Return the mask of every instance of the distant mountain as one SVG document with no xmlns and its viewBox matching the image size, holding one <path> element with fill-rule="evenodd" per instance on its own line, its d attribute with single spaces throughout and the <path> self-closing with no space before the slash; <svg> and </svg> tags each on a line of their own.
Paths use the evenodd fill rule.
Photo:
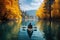
<svg viewBox="0 0 60 40">
<path fill-rule="evenodd" d="M 30 16 L 36 16 L 36 10 L 30 10 L 28 11 L 25 12 Z"/>
</svg>

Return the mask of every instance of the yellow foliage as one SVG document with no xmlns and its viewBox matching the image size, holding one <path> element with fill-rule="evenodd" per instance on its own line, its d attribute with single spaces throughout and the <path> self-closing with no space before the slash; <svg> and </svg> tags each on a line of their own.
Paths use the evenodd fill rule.
<svg viewBox="0 0 60 40">
<path fill-rule="evenodd" d="M 48 0 L 44 0 L 44 1 L 38 10 L 37 9 L 36 16 L 37 16 L 42 19 L 47 18 L 51 17 L 50 16 L 50 13 L 49 15 L 48 10 L 45 10 L 44 7 L 45 5 L 46 7 L 45 2 Z M 51 11 L 51 15 L 52 19 L 54 17 L 60 17 L 60 3 L 59 5 L 60 1 L 59 0 L 55 0 L 53 4 L 51 5 L 52 9 Z M 43 12 L 48 12 L 46 14 Z"/>
<path fill-rule="evenodd" d="M 36 13 L 36 14 L 38 17 L 43 18 L 43 16 L 46 16 L 42 13 L 44 12 L 43 7 L 44 7 L 44 3 L 43 3 Z"/>
<path fill-rule="evenodd" d="M 46 11 L 47 13 L 47 10 L 44 10 L 44 6 L 45 6 L 44 2 L 43 2 L 40 8 L 37 10 L 36 15 L 37 16 L 42 19 L 47 18 L 49 18 L 49 14 L 45 14 L 44 12 Z"/>
<path fill-rule="evenodd" d="M 1 26 L 1 30 L 2 30 L 2 38 L 4 34 L 5 39 L 4 40 L 12 40 L 12 36 L 13 38 L 15 37 L 15 38 L 17 38 L 18 33 L 20 29 L 20 26 L 22 19 L 21 15 L 23 14 L 21 12 L 19 8 L 21 8 L 19 7 L 18 0 L 0 0 L 0 23 L 1 21 L 5 21 L 5 20 L 12 20 L 12 21 L 7 22 L 1 25 L 0 25 Z M 15 21 L 14 20 L 15 20 Z M 0 32 L 1 33 L 1 32 Z M 1 35 L 1 34 L 0 35 Z"/>
<path fill-rule="evenodd" d="M 57 18 L 55 17 L 60 17 L 60 13 L 59 10 L 60 8 L 59 3 L 60 1 L 59 0 L 55 0 L 55 1 L 52 6 L 53 10 L 51 11 L 51 15 L 52 19 L 53 17 Z"/>
<path fill-rule="evenodd" d="M 21 14 L 22 16 L 20 9 L 18 2 L 18 0 L 0 0 L 0 6 L 1 4 L 0 9 L 0 15 L 1 13 L 0 19 L 4 17 L 8 19 L 20 19 L 18 18 L 22 19 Z"/>
</svg>

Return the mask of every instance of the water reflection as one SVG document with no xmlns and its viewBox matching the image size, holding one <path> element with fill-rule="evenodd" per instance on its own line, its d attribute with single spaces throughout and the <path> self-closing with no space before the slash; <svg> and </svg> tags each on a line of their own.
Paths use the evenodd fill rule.
<svg viewBox="0 0 60 40">
<path fill-rule="evenodd" d="M 20 23 L 22 22 L 18 21 L 19 22 L 13 21 L 7 21 L 0 23 L 0 40 L 17 40 L 18 38 L 18 31 L 19 33 Z"/>
<path fill-rule="evenodd" d="M 38 21 L 37 25 L 39 25 L 39 29 L 43 31 L 44 32 L 44 36 L 45 40 L 60 40 L 60 21 L 59 20 L 55 21 L 57 20 L 53 21 L 51 21 L 51 22 L 47 20 L 42 20 Z"/>
<path fill-rule="evenodd" d="M 37 21 L 36 20 L 27 20 L 27 21 L 23 21 L 20 29 L 20 32 L 19 32 L 19 40 L 46 40 L 43 38 L 43 32 L 41 31 L 37 27 L 40 27 L 36 25 L 37 24 Z M 33 30 L 33 32 L 31 36 L 30 34 L 28 35 L 28 33 L 27 33 L 28 25 L 30 23 L 32 24 L 32 30 Z M 29 35 L 32 37 L 30 38 Z M 23 29 L 23 30 L 22 30 Z M 25 29 L 25 30 L 24 29 Z M 23 30 L 24 30 L 24 31 Z"/>
<path fill-rule="evenodd" d="M 60 21 L 56 21 L 55 19 L 55 21 L 51 21 L 51 22 L 47 20 L 33 21 L 35 20 L 28 20 L 26 21 L 22 21 L 22 23 L 21 24 L 17 22 L 12 21 L 8 22 L 0 23 L 0 40 L 60 40 Z M 31 21 L 33 28 L 32 27 L 33 31 L 31 38 L 29 38 L 27 31 L 28 25 Z M 21 25 L 21 26 L 20 27 L 20 25 Z M 36 29 L 36 30 L 35 31 L 35 29 Z"/>
<path fill-rule="evenodd" d="M 56 21 L 56 20 L 52 22 L 51 23 L 51 27 L 52 31 L 51 32 L 54 40 L 60 40 L 60 20 Z"/>
<path fill-rule="evenodd" d="M 41 27 L 39 29 L 43 31 L 44 33 L 44 38 L 47 40 L 52 40 L 51 28 L 51 25 L 49 21 L 47 20 L 41 20 L 38 25 Z"/>
</svg>

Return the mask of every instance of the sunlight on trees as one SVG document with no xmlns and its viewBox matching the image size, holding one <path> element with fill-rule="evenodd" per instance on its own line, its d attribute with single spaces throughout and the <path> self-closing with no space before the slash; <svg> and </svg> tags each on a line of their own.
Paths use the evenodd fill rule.
<svg viewBox="0 0 60 40">
<path fill-rule="evenodd" d="M 58 0 L 53 1 L 53 4 L 51 4 L 51 13 L 49 14 L 49 9 L 48 9 L 49 7 L 48 5 L 46 5 L 47 0 L 44 0 L 44 2 L 41 4 L 40 8 L 36 11 L 36 15 L 38 18 L 40 18 L 40 19 L 45 19 L 45 18 L 48 19 L 50 17 L 51 14 L 51 18 L 59 18 L 60 16 L 59 14 L 60 14 L 60 5 L 59 5 L 60 1 Z M 48 8 L 46 9 L 46 7 Z M 48 10 L 47 9 L 48 9 Z"/>
</svg>

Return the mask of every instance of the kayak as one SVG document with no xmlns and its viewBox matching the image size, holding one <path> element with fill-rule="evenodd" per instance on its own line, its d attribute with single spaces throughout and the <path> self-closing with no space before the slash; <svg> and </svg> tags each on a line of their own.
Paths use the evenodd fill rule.
<svg viewBox="0 0 60 40">
<path fill-rule="evenodd" d="M 28 28 L 27 31 L 29 37 L 30 39 L 33 33 L 33 30 L 30 28 Z"/>
</svg>

